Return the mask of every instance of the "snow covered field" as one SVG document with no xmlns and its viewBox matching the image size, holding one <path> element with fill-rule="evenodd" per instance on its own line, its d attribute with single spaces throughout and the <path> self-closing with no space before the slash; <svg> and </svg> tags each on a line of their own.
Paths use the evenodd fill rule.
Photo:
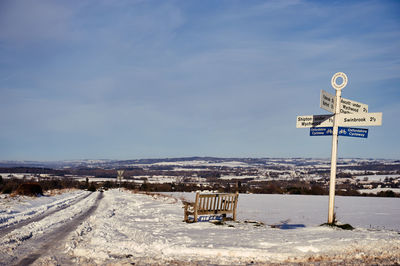
<svg viewBox="0 0 400 266">
<path fill-rule="evenodd" d="M 358 179 L 363 180 L 365 179 L 369 181 L 373 181 L 377 182 L 385 180 L 387 178 L 391 178 L 395 179 L 399 178 L 399 174 L 395 174 L 391 175 L 390 174 L 387 174 L 383 175 L 364 175 L 354 176 Z"/>
<path fill-rule="evenodd" d="M 400 229 L 398 225 L 400 218 L 399 199 L 391 198 L 359 198 L 337 197 L 337 211 L 339 220 L 353 225 L 357 230 L 349 231 L 318 226 L 326 220 L 327 198 L 316 196 L 254 195 L 239 195 L 238 222 L 228 222 L 224 225 L 216 225 L 209 223 L 187 224 L 183 222 L 183 211 L 181 202 L 177 198 L 182 194 L 174 194 L 174 197 L 159 195 L 152 196 L 115 190 L 110 190 L 103 193 L 97 192 L 85 196 L 82 191 L 71 192 L 52 197 L 30 198 L 2 198 L 0 206 L 0 241 L 2 248 L 0 252 L 0 265 L 14 264 L 31 253 L 40 254 L 34 264 L 45 265 L 52 263 L 70 264 L 106 264 L 123 263 L 150 264 L 181 263 L 244 264 L 249 263 L 330 262 L 334 263 L 340 261 L 369 264 L 374 262 L 393 263 L 400 263 Z M 8 233 L 2 234 L 8 225 L 17 224 L 24 219 L 37 217 L 42 210 L 56 208 L 71 199 L 70 207 L 54 213 L 36 222 L 28 224 Z M 68 233 L 62 238 L 52 241 L 52 248 L 43 249 L 47 235 L 52 235 L 59 228 L 64 228 Z M 73 228 L 68 221 L 74 221 L 79 214 L 97 202 L 98 206 L 93 213 Z M 268 225 L 284 223 L 301 224 L 306 227 L 289 230 L 282 230 Z M 195 194 L 191 193 L 182 195 L 188 199 Z M 265 224 L 248 222 L 255 219 Z"/>
<path fill-rule="evenodd" d="M 256 220 L 271 225 L 282 223 L 284 221 L 288 221 L 288 223 L 304 224 L 306 226 L 317 226 L 327 221 L 329 196 L 323 196 L 285 195 L 265 194 L 240 194 L 238 204 L 238 220 Z M 348 223 L 355 227 L 393 230 L 400 232 L 400 198 L 354 197 L 350 197 L 336 196 L 335 201 L 335 211 L 338 221 L 344 223 Z M 184 198 L 190 201 L 194 201 L 195 193 L 165 193 L 180 198 Z"/>
</svg>

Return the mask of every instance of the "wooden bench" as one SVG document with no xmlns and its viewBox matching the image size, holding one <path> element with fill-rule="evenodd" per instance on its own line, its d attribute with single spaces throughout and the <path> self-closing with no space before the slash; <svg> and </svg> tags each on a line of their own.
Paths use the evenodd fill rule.
<svg viewBox="0 0 400 266">
<path fill-rule="evenodd" d="M 195 202 L 184 202 L 184 221 L 189 222 L 197 222 L 199 217 L 199 216 L 206 215 L 212 216 L 213 215 L 221 215 L 225 218 L 227 214 L 232 214 L 232 218 L 235 222 L 236 218 L 236 212 L 238 197 L 239 193 L 206 193 L 204 194 L 197 192 Z M 193 216 L 193 220 L 190 219 L 189 216 Z"/>
</svg>

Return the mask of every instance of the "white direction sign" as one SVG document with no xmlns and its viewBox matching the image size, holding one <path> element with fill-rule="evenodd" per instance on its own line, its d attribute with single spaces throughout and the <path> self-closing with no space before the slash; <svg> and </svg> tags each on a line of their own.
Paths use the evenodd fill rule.
<svg viewBox="0 0 400 266">
<path fill-rule="evenodd" d="M 352 127 L 353 126 L 381 126 L 382 124 L 382 113 L 360 113 L 358 114 L 339 114 L 339 126 L 344 126 L 344 127 L 348 126 Z"/>
<path fill-rule="evenodd" d="M 305 116 L 297 116 L 296 127 L 299 128 L 321 127 L 332 127 L 333 125 L 333 115 L 309 115 Z"/>
<path fill-rule="evenodd" d="M 356 114 L 337 114 L 338 118 L 338 126 L 348 127 L 371 126 L 382 126 L 382 113 L 358 113 Z M 305 116 L 297 116 L 296 127 L 299 128 L 322 127 L 332 127 L 333 123 L 334 115 L 309 115 Z"/>
<path fill-rule="evenodd" d="M 335 113 L 335 96 L 323 90 L 321 90 L 320 99 L 320 108 L 321 108 L 332 113 Z"/>
<path fill-rule="evenodd" d="M 348 114 L 353 113 L 367 113 L 368 111 L 368 105 L 366 104 L 343 98 L 341 98 L 340 111 L 340 113 Z M 321 108 L 330 112 L 335 113 L 335 95 L 329 93 L 323 90 L 321 90 L 320 101 L 320 106 Z"/>
</svg>

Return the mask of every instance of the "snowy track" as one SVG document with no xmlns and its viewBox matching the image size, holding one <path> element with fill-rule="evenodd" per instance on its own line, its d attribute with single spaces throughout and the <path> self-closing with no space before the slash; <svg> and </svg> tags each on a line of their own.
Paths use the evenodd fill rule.
<svg viewBox="0 0 400 266">
<path fill-rule="evenodd" d="M 70 193 L 70 195 L 64 195 L 60 200 L 50 201 L 46 204 L 42 205 L 42 208 L 47 209 L 56 207 L 49 212 L 47 212 L 36 215 L 37 211 L 31 211 L 39 209 L 35 207 L 28 208 L 32 210 L 23 211 L 25 219 L 21 220 L 21 226 L 13 224 L 10 226 L 16 230 L 10 230 L 5 226 L 2 231 L 11 231 L 2 235 L 0 239 L 0 244 L 2 248 L 0 252 L 0 265 L 6 265 L 15 264 L 26 265 L 31 263 L 41 256 L 50 251 L 53 255 L 58 253 L 58 246 L 67 235 L 86 219 L 96 210 L 99 201 L 102 197 L 102 193 L 78 192 L 80 193 Z M 15 220 L 16 214 L 12 210 L 9 215 Z M 30 213 L 33 217 L 29 218 Z"/>
<path fill-rule="evenodd" d="M 103 194 L 98 194 L 98 196 L 95 202 L 89 209 L 65 224 L 63 226 L 56 229 L 47 235 L 44 236 L 36 242 L 43 242 L 44 244 L 38 249 L 21 260 L 17 265 L 27 265 L 32 263 L 41 256 L 45 255 L 51 248 L 53 257 L 55 253 L 54 247 L 55 247 L 64 240 L 64 239 L 70 232 L 74 230 L 97 209 L 99 201 L 103 198 Z M 69 260 L 62 255 L 62 250 L 59 250 L 63 261 Z"/>
<path fill-rule="evenodd" d="M 29 224 L 35 222 L 37 222 L 57 212 L 69 207 L 71 205 L 75 204 L 84 199 L 88 197 L 91 193 L 83 193 L 75 198 L 70 198 L 54 204 L 47 205 L 47 211 L 39 212 L 36 213 L 32 210 L 27 213 L 30 214 L 35 213 L 35 216 L 29 216 L 25 217 L 25 220 L 17 219 L 11 216 L 6 220 L 12 220 L 13 223 L 8 223 L 0 226 L 0 238 L 11 232 Z"/>
</svg>

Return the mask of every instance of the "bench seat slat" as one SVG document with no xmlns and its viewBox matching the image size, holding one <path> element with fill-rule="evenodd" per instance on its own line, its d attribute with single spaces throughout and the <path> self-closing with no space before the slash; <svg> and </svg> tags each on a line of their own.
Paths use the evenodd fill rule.
<svg viewBox="0 0 400 266">
<path fill-rule="evenodd" d="M 212 215 L 217 214 L 230 214 L 233 212 L 229 211 L 218 211 L 218 213 L 215 213 L 215 211 L 198 211 L 198 213 L 197 211 L 198 215 L 204 215 L 208 214 Z"/>
</svg>

